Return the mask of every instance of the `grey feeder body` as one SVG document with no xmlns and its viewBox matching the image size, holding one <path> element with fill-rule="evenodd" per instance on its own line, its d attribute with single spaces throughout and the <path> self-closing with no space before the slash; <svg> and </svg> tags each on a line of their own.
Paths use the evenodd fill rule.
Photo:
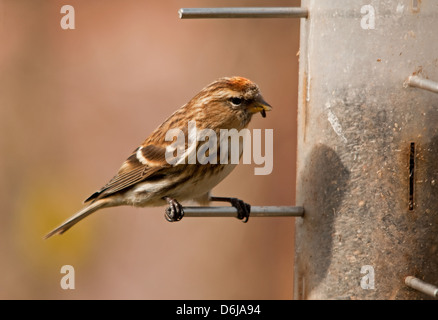
<svg viewBox="0 0 438 320">
<path fill-rule="evenodd" d="M 294 290 L 294 299 L 421 299 L 429 297 L 405 285 L 405 277 L 410 276 L 438 285 L 438 95 L 434 90 L 438 76 L 438 1 L 427 0 L 373 1 L 368 6 L 362 1 L 340 0 L 320 1 L 302 0 L 302 7 L 308 9 L 309 17 L 301 20 L 298 128 L 297 202 L 305 208 L 305 217 L 296 219 L 296 248 Z M 421 79 L 429 80 L 421 87 Z M 408 80 L 411 75 L 419 78 Z"/>
</svg>

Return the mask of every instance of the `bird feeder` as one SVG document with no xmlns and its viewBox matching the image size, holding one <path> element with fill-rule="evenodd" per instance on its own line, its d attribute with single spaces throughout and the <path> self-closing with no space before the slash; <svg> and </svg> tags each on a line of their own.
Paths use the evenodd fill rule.
<svg viewBox="0 0 438 320">
<path fill-rule="evenodd" d="M 294 299 L 423 299 L 437 296 L 438 270 L 438 37 L 438 2 L 429 0 L 407 0 L 374 2 L 367 4 L 358 0 L 303 0 L 300 8 L 212 8 L 180 9 L 180 18 L 301 18 L 298 118 L 297 202 L 301 207 L 254 207 L 255 216 L 296 216 L 296 247 L 294 281 Z M 188 216 L 214 215 L 219 216 L 235 215 L 234 208 L 218 207 L 210 208 L 187 208 Z"/>
</svg>

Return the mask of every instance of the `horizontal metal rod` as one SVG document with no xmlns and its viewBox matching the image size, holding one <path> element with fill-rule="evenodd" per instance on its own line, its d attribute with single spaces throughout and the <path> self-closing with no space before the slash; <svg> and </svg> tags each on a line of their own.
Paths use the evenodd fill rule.
<svg viewBox="0 0 438 320">
<path fill-rule="evenodd" d="M 182 8 L 178 11 L 180 19 L 198 19 L 205 18 L 209 19 L 214 18 L 307 18 L 308 14 L 307 9 L 298 7 L 231 7 L 227 8 Z"/>
<path fill-rule="evenodd" d="M 405 279 L 405 284 L 410 287 L 428 295 L 437 298 L 438 296 L 438 287 L 434 285 L 425 282 L 415 277 L 411 276 L 407 276 Z"/>
<path fill-rule="evenodd" d="M 433 92 L 438 93 L 438 82 L 433 81 L 428 79 L 426 79 L 416 76 L 410 76 L 407 81 L 407 85 L 411 87 L 415 87 L 419 88 Z"/>
<path fill-rule="evenodd" d="M 303 216 L 304 212 L 303 207 L 285 206 L 251 206 L 250 217 L 296 217 Z M 188 207 L 183 207 L 184 217 L 237 217 L 237 209 L 233 207 L 208 207 L 190 206 L 186 206 Z"/>
</svg>

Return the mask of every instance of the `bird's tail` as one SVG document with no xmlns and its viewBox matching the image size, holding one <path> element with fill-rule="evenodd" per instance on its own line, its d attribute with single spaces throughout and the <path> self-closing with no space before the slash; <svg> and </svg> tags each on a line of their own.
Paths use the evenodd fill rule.
<svg viewBox="0 0 438 320">
<path fill-rule="evenodd" d="M 107 198 L 103 198 L 105 199 L 100 199 L 90 204 L 78 212 L 63 223 L 59 226 L 47 234 L 43 239 L 47 239 L 54 235 L 58 234 L 62 234 L 65 232 L 77 223 L 99 209 L 112 206 L 112 201 Z"/>
</svg>

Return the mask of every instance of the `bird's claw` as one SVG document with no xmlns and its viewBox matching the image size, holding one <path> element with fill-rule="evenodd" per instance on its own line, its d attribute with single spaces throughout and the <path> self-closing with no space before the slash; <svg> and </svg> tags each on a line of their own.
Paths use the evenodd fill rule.
<svg viewBox="0 0 438 320">
<path fill-rule="evenodd" d="M 245 223 L 248 221 L 251 209 L 251 205 L 237 198 L 225 197 L 216 197 L 212 196 L 211 198 L 210 196 L 210 201 L 218 201 L 227 202 L 237 209 L 237 218 Z"/>
<path fill-rule="evenodd" d="M 245 223 L 248 221 L 251 209 L 251 205 L 247 203 L 244 202 L 244 201 L 237 198 L 230 198 L 230 201 L 231 205 L 237 209 L 237 219 L 241 220 Z"/>
<path fill-rule="evenodd" d="M 164 213 L 165 219 L 169 222 L 174 222 L 179 221 L 184 217 L 184 213 L 182 205 L 176 200 L 171 198 L 164 199 L 168 202 L 168 206 L 165 210 L 165 215 Z"/>
</svg>

